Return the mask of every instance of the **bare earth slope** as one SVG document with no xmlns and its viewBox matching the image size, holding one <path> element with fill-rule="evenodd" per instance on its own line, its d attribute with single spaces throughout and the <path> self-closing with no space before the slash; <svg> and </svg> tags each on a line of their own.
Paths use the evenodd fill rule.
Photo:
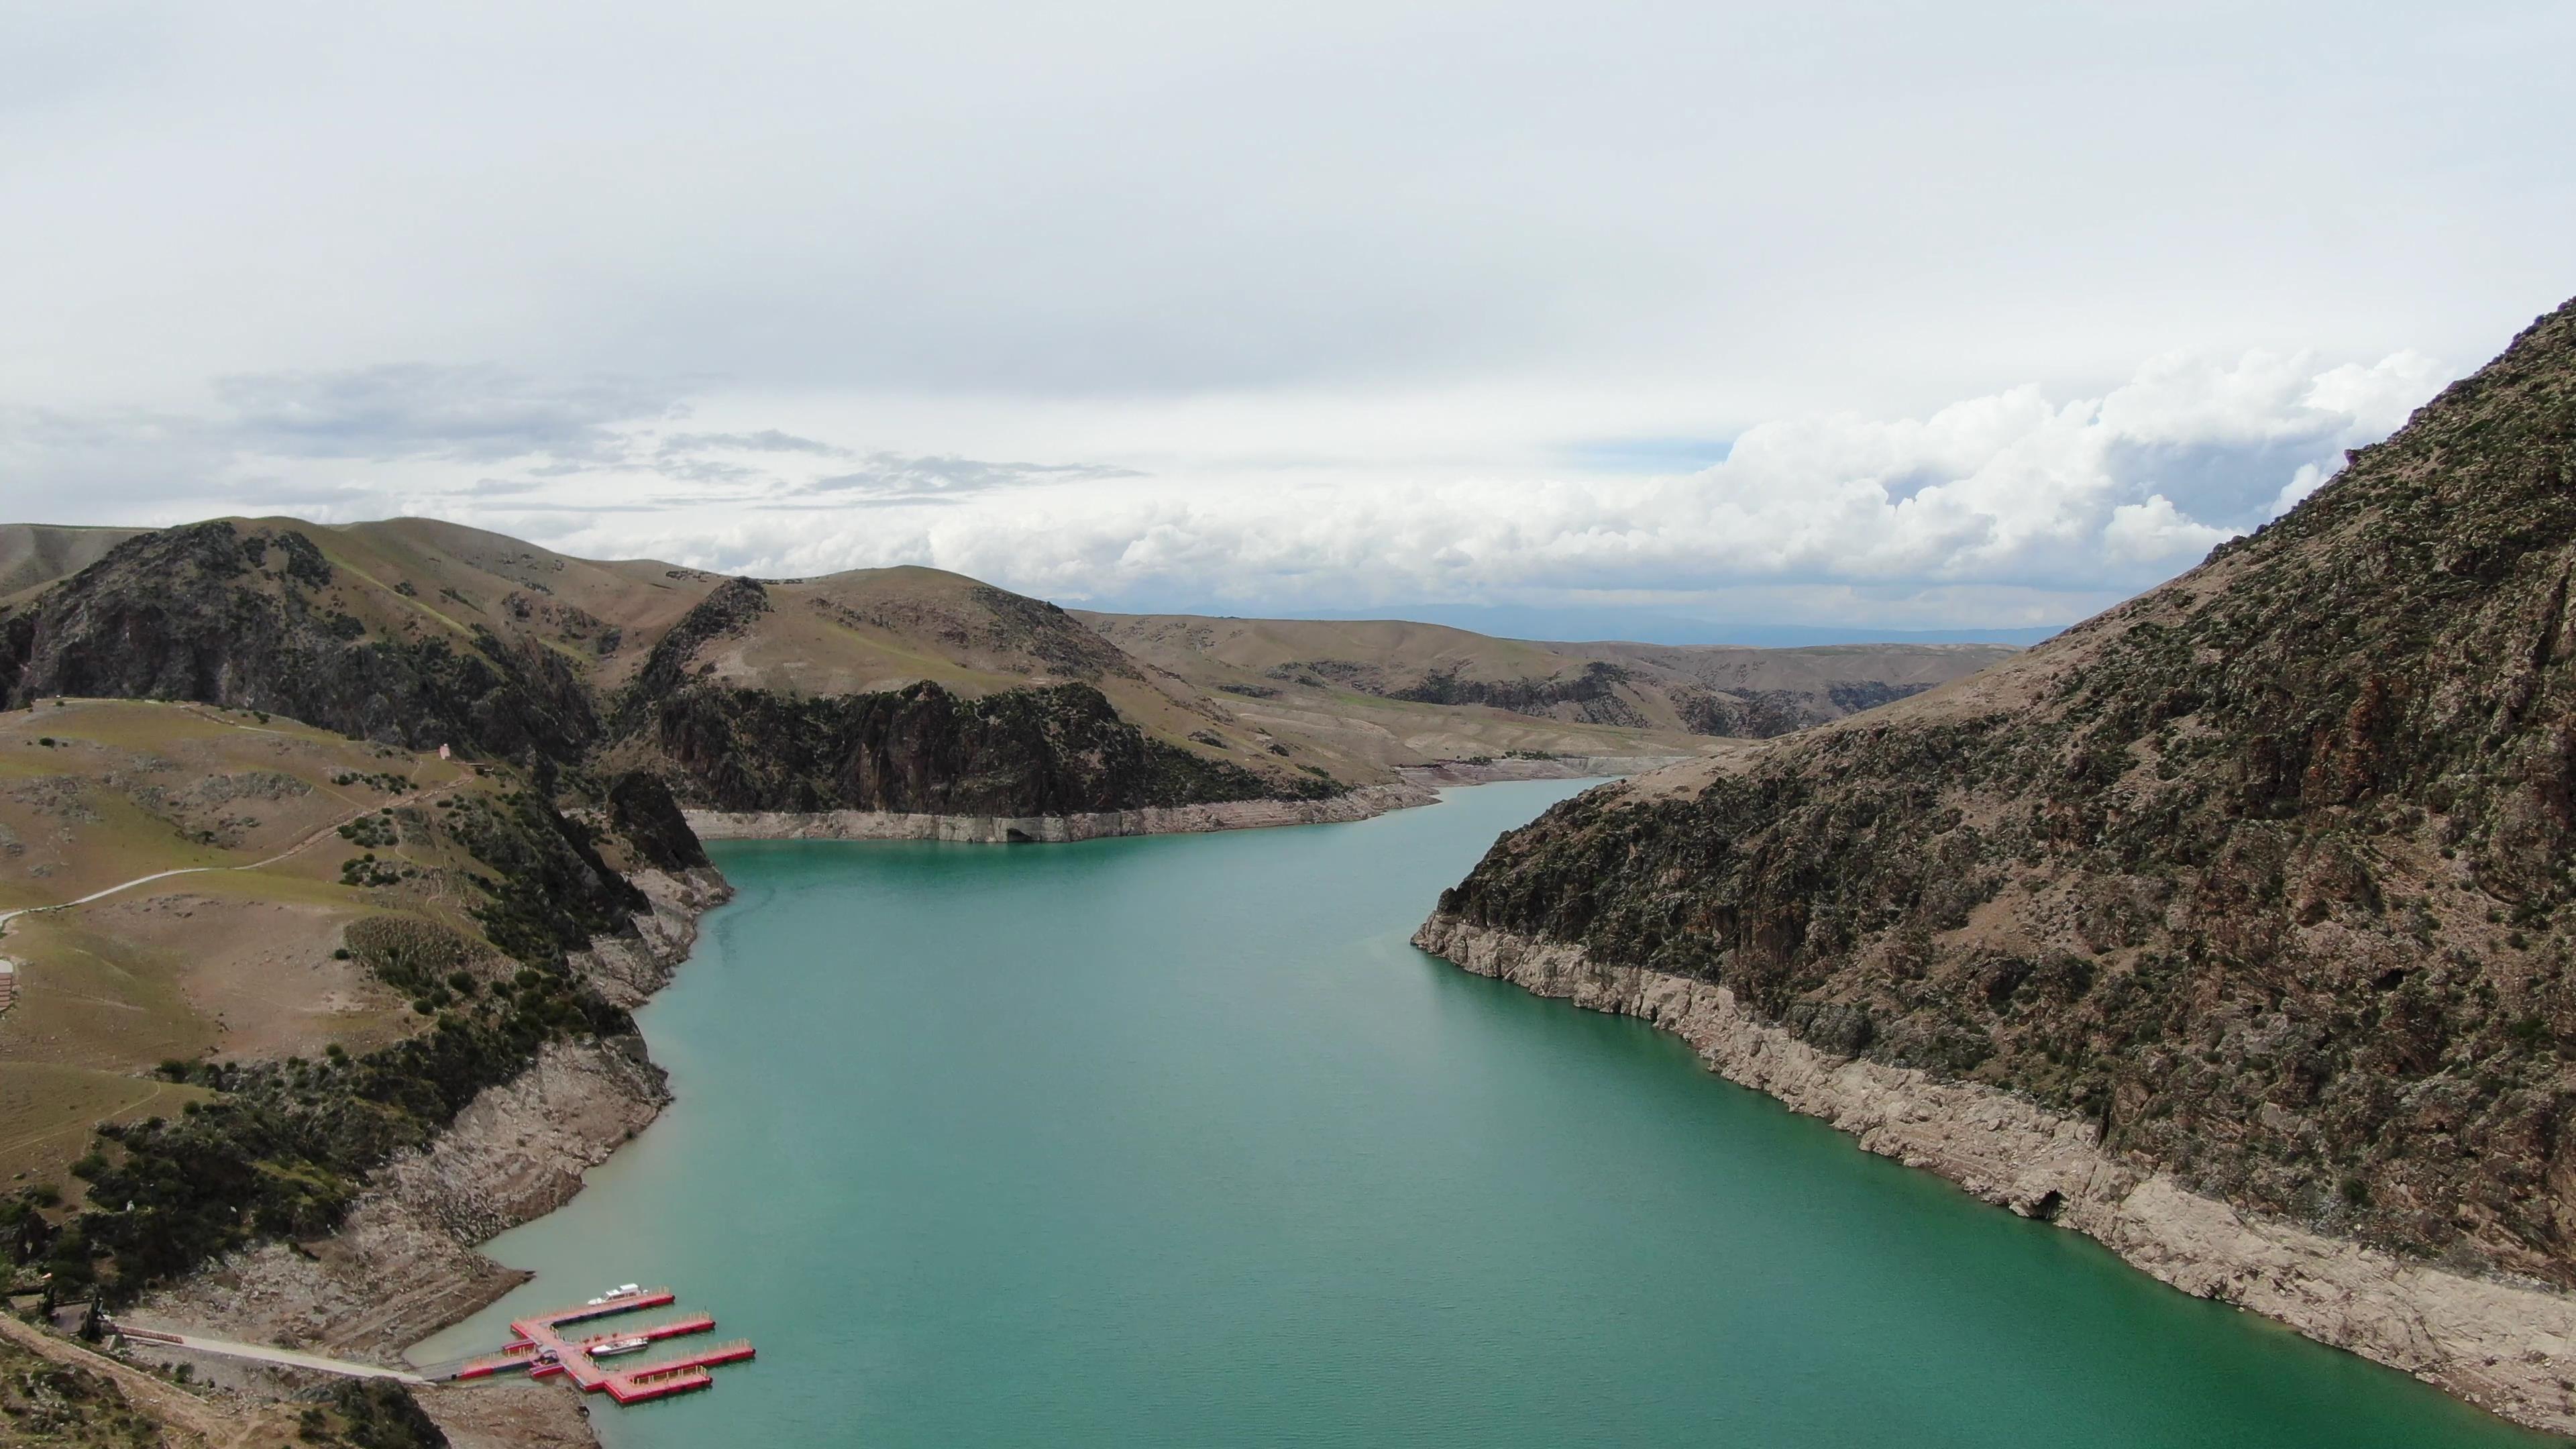
<svg viewBox="0 0 2576 1449">
<path fill-rule="evenodd" d="M 2321 1289 L 2313 1311 L 2246 1276 L 2174 1267 L 2165 1276 L 2243 1300 L 2541 1423 L 2576 1425 L 2562 1291 L 2576 1282 L 2576 912 L 2570 910 L 2576 792 L 2576 303 L 2543 319 L 2278 524 L 2221 549 L 2200 569 L 1970 680 L 1765 746 L 1729 768 L 1689 765 L 1587 793 L 1505 838 L 1443 902 L 1421 939 L 1453 958 L 1599 1004 L 1648 1011 L 1653 980 L 1705 992 L 1711 1060 L 1830 1117 L 1855 1109 L 1834 1062 L 1922 1085 L 1921 1123 L 1987 1112 L 1946 1148 L 1888 1143 L 2031 1213 L 2067 1215 L 2151 1266 L 2175 1244 L 2139 1227 L 2132 1196 L 2148 1181 L 2386 1265 L 2390 1313 L 2423 1313 L 2415 1343 Z M 2510 1362 L 2476 1364 L 2441 1339 L 2443 1283 L 2532 1288 Z M 1801 1052 L 1814 1064 L 1790 1085 L 1773 1068 Z M 2012 1180 L 2062 1150 L 2067 1171 Z M 2015 1139 L 2016 1112 L 2058 1127 Z M 1970 1163 L 1980 1130 L 2001 1147 Z"/>
</svg>

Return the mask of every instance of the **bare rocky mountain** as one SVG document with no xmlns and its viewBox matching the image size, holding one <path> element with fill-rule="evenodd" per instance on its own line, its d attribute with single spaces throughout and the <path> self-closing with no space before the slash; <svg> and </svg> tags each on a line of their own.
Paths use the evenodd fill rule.
<svg viewBox="0 0 2576 1449">
<path fill-rule="evenodd" d="M 2028 1212 L 2068 1214 L 2144 1263 L 2173 1244 L 2135 1248 L 2137 1184 L 2160 1181 L 2259 1221 L 2387 1255 L 2391 1300 L 2430 1314 L 2444 1284 L 2576 1287 L 2576 618 L 2576 303 L 2547 316 L 2278 523 L 2221 548 L 2193 572 L 1966 681 L 1747 751 L 1724 765 L 1685 765 L 1586 793 L 1502 840 L 1442 904 L 1421 939 L 1451 957 L 1578 997 L 1621 975 L 1618 1007 L 1655 1015 L 1654 992 L 1700 992 L 1825 1082 L 1838 1062 L 1990 1091 L 1986 1129 L 1955 1123 L 1964 1142 L 2029 1112 L 2079 1130 L 2084 1173 L 2013 1185 L 2045 1152 L 1952 1173 Z M 2538 1338 L 2478 1365 L 2369 1337 L 2388 1321 L 2320 1292 L 2313 1320 L 2293 1302 L 2266 1309 L 2540 1422 L 2576 1422 L 2560 1388 L 2571 1370 Z M 1778 1080 L 1746 1051 L 1710 1046 L 1712 1061 L 1747 1080 Z M 2257 1302 L 2262 1269 L 2205 1287 Z M 2535 1326 L 2566 1300 L 2541 1292 L 2516 1312 Z M 1837 1116 L 1852 1104 L 1826 1091 L 1806 1108 Z"/>
</svg>

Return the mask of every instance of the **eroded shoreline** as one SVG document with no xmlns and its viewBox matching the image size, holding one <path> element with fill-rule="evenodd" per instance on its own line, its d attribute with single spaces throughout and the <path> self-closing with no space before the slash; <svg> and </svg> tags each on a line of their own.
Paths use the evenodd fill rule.
<svg viewBox="0 0 2576 1449">
<path fill-rule="evenodd" d="M 1592 1010 L 1639 1018 L 1688 1042 L 1711 1070 L 1850 1134 L 1868 1151 L 1941 1175 L 1982 1200 L 2086 1234 L 2152 1276 L 2183 1291 L 2263 1314 L 2310 1338 L 2390 1366 L 2521 1424 L 2564 1435 L 2576 1433 L 2576 1300 L 2545 1288 L 2465 1277 L 2285 1223 L 2255 1217 L 2098 1149 L 2094 1125 L 1994 1088 L 1934 1079 L 1923 1072 L 1826 1053 L 1744 1012 L 1725 988 L 1673 975 L 1593 962 L 1580 946 L 1539 941 L 1436 913 L 1414 937 L 1414 945 L 1472 972 Z"/>
<path fill-rule="evenodd" d="M 1436 802 L 1438 788 L 1499 782 L 1616 777 L 1679 762 L 1682 756 L 1585 756 L 1537 759 L 1503 758 L 1400 767 L 1398 782 L 1357 787 L 1340 795 L 1311 800 L 1264 799 L 1059 815 L 986 816 L 841 810 L 810 812 L 735 812 L 683 810 L 687 823 L 702 840 L 838 840 L 937 841 L 980 844 L 1057 843 L 1126 836 L 1196 833 L 1355 821 Z"/>
<path fill-rule="evenodd" d="M 478 1094 L 426 1149 L 401 1155 L 377 1171 L 337 1231 L 315 1244 L 268 1242 L 234 1253 L 145 1298 L 123 1317 L 140 1327 L 179 1328 L 390 1364 L 403 1362 L 406 1348 L 486 1307 L 533 1276 L 485 1257 L 480 1244 L 562 1206 L 582 1189 L 584 1174 L 649 1125 L 672 1098 L 640 1036 L 547 1044 L 526 1070 Z M 632 1008 L 663 986 L 694 947 L 699 917 L 731 895 L 717 871 L 631 872 L 652 908 L 633 917 L 631 933 L 597 937 L 571 960 L 573 968 L 613 1003 Z M 584 1404 L 547 1384 L 419 1390 L 420 1403 L 459 1449 L 524 1445 L 596 1445 Z M 300 1386 L 292 1374 L 182 1357 L 203 1375 L 270 1391 Z"/>
</svg>

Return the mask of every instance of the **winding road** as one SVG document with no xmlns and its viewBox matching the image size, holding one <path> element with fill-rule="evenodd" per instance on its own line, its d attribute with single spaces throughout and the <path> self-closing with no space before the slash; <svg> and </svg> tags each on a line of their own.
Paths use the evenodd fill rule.
<svg viewBox="0 0 2576 1449">
<path fill-rule="evenodd" d="M 406 1370 L 342 1360 L 280 1348 L 117 1324 L 114 1330 L 131 1341 L 350 1377 L 388 1379 L 411 1385 L 429 1385 L 434 1379 Z"/>
<path fill-rule="evenodd" d="M 154 881 L 198 873 L 240 872 L 257 870 L 287 860 L 334 834 L 341 827 L 382 810 L 408 807 L 456 789 L 472 776 L 466 776 L 439 786 L 414 792 L 382 805 L 364 807 L 315 830 L 284 851 L 260 861 L 234 866 L 208 866 L 181 868 L 144 875 L 70 901 L 0 912 L 0 929 L 19 916 L 72 909 Z"/>
</svg>

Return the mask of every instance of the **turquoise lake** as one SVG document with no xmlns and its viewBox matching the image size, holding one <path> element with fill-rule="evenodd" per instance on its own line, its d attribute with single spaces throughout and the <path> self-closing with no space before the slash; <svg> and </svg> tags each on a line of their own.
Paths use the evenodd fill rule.
<svg viewBox="0 0 2576 1449">
<path fill-rule="evenodd" d="M 2013 1218 L 1709 1074 L 1672 1038 L 1464 974 L 1406 944 L 1422 917 L 1499 833 L 1581 787 L 1551 782 L 1450 791 L 1443 804 L 1349 825 L 1024 847 L 833 843 L 728 844 L 714 851 L 739 896 L 707 919 L 697 955 L 639 1018 L 679 1100 L 563 1211 L 497 1239 L 492 1254 L 541 1275 L 508 1300 L 415 1352 L 423 1361 L 497 1343 L 506 1319 L 632 1280 L 667 1284 L 761 1350 L 698 1396 L 626 1409 L 591 1401 L 611 1449 L 693 1446 L 1663 1446 L 2207 1446 L 2423 1449 L 2546 1444 L 2406 1379 L 2247 1315 L 2165 1289 L 2075 1234 Z"/>
</svg>

